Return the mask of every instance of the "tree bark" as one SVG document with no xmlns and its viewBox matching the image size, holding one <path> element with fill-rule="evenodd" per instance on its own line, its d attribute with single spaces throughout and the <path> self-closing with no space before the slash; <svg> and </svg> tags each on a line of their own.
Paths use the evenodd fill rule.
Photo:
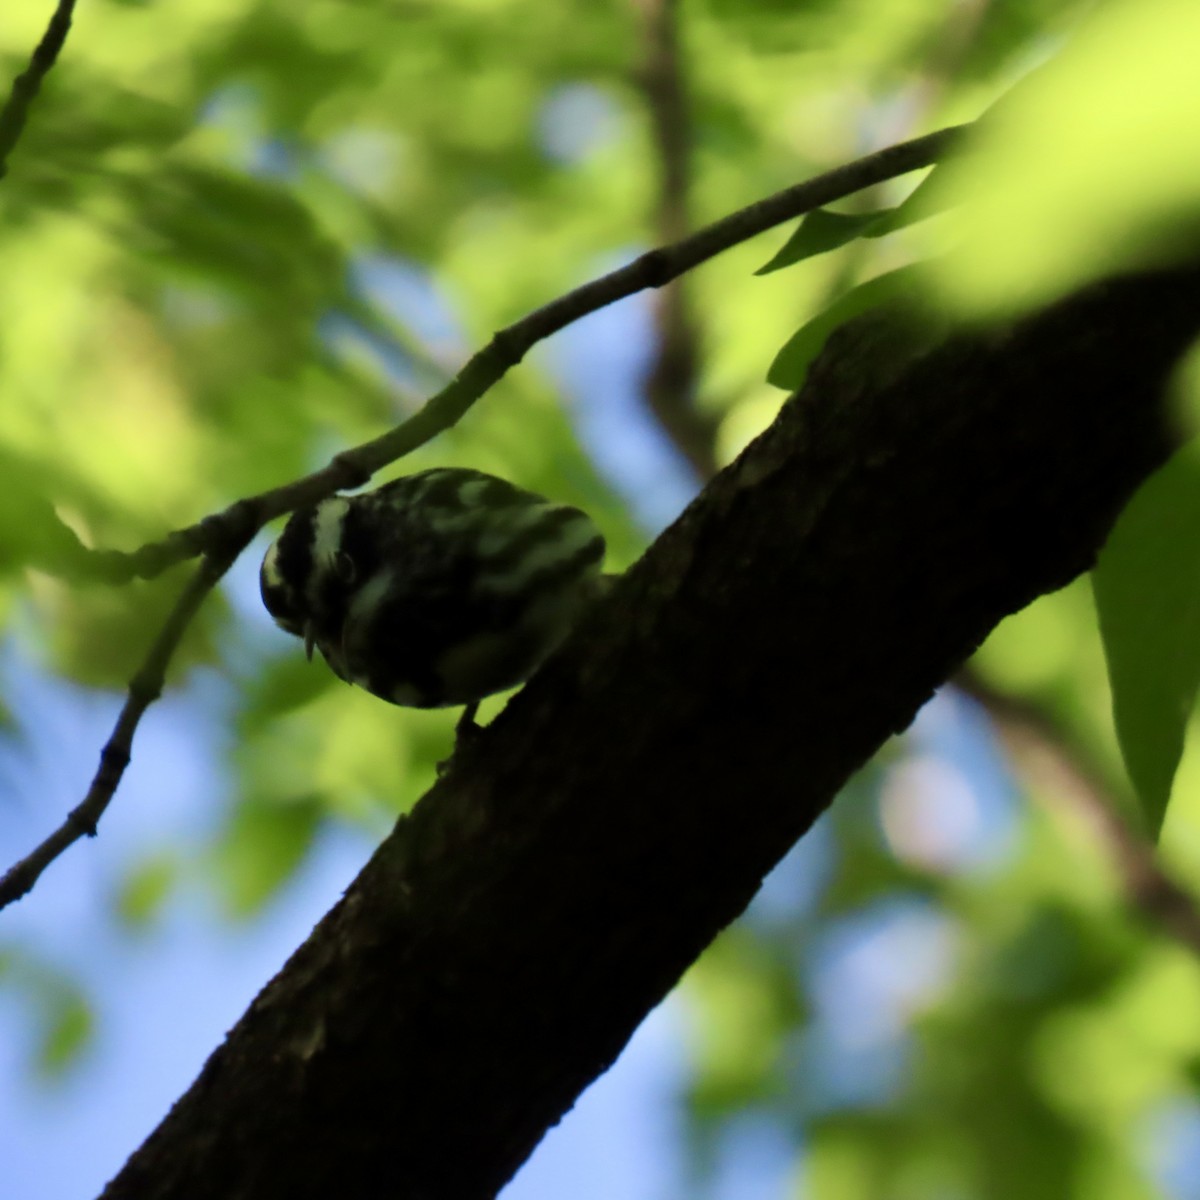
<svg viewBox="0 0 1200 1200">
<path fill-rule="evenodd" d="M 348 892 L 251 1006 L 192 1087 L 104 1193 L 109 1200 L 437 1199 L 493 1196 L 588 1083 L 612 1063 L 636 1027 L 872 753 L 899 730 L 1002 617 L 1087 570 L 1122 504 L 1170 450 L 1161 401 L 1172 367 L 1200 328 L 1200 269 L 1140 276 L 1097 286 L 1014 326 L 935 339 L 912 320 L 872 318 L 837 333 L 775 425 L 714 481 L 615 588 L 558 656 L 520 693 L 381 846 Z"/>
</svg>

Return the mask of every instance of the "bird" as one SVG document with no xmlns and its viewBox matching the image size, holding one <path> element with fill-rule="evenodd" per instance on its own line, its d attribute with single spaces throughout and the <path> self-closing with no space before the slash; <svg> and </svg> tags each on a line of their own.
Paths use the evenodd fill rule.
<svg viewBox="0 0 1200 1200">
<path fill-rule="evenodd" d="M 457 729 L 460 736 L 473 730 L 479 700 L 524 683 L 565 638 L 579 618 L 604 589 L 605 540 L 588 514 L 475 469 L 441 467 L 403 476 L 364 493 L 334 495 L 294 511 L 262 560 L 259 586 L 264 605 L 281 629 L 302 639 L 310 661 L 315 647 L 338 677 L 394 705 L 421 708 L 466 705 Z"/>
</svg>

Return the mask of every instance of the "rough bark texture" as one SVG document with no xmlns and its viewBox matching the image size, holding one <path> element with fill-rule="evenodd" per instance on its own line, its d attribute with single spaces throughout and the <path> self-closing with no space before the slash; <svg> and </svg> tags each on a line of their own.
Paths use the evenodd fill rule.
<svg viewBox="0 0 1200 1200">
<path fill-rule="evenodd" d="M 1171 366 L 1200 326 L 1200 272 L 1130 279 L 1092 290 L 1016 327 L 927 346 L 902 324 L 873 321 L 839 333 L 779 422 L 701 496 L 634 569 L 564 651 L 509 706 L 376 853 L 344 898 L 255 1002 L 185 1096 L 104 1194 L 112 1200 L 267 1200 L 491 1197 L 718 931 L 740 913 L 767 873 L 884 739 L 906 727 L 922 703 L 1002 617 L 1087 569 L 1122 503 L 1166 453 L 1159 400 Z"/>
</svg>

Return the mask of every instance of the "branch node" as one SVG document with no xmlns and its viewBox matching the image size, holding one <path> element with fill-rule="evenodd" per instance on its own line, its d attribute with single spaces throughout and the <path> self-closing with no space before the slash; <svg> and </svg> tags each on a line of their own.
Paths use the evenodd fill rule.
<svg viewBox="0 0 1200 1200">
<path fill-rule="evenodd" d="M 145 665 L 131 679 L 128 686 L 128 694 L 133 701 L 145 707 L 159 699 L 162 693 L 162 676 L 156 669 L 146 670 Z"/>
<path fill-rule="evenodd" d="M 671 268 L 670 260 L 662 248 L 657 248 L 642 255 L 637 264 L 641 278 L 645 281 L 646 286 L 652 288 L 659 288 L 672 281 L 676 274 Z"/>
<path fill-rule="evenodd" d="M 509 327 L 495 333 L 492 338 L 489 349 L 493 351 L 497 359 L 508 369 L 520 363 L 528 349 L 527 341 L 516 334 L 514 327 Z"/>
<path fill-rule="evenodd" d="M 330 464 L 338 476 L 338 480 L 334 489 L 361 487 L 371 480 L 373 472 L 362 464 L 358 459 L 352 449 L 335 455 L 332 459 Z"/>
<path fill-rule="evenodd" d="M 69 811 L 66 823 L 80 835 L 92 838 L 97 837 L 98 829 L 96 818 L 85 812 L 86 802 Z"/>
<path fill-rule="evenodd" d="M 222 559 L 233 559 L 257 532 L 260 524 L 259 506 L 253 498 L 242 498 L 221 512 L 205 518 L 199 524 L 198 549 L 212 557 Z"/>
</svg>

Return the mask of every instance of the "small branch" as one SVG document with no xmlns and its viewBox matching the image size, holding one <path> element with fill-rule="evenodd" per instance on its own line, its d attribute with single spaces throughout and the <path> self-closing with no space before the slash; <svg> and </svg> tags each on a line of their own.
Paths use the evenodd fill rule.
<svg viewBox="0 0 1200 1200">
<path fill-rule="evenodd" d="M 793 186 L 739 210 L 674 243 L 650 251 L 625 266 L 569 292 L 494 335 L 490 343 L 470 359 L 456 377 L 410 418 L 382 435 L 336 456 L 325 468 L 282 487 L 239 501 L 225 510 L 131 553 L 107 550 L 91 552 L 91 563 L 82 573 L 114 583 L 155 576 L 175 564 L 200 554 L 225 555 L 232 535 L 249 516 L 257 527 L 302 505 L 312 504 L 339 488 L 362 486 L 379 470 L 449 429 L 538 342 L 596 310 L 643 290 L 662 287 L 721 252 L 789 220 L 878 183 L 935 164 L 953 150 L 968 127 L 958 125 L 879 151 Z"/>
<path fill-rule="evenodd" d="M 108 740 L 101 753 L 99 766 L 83 801 L 70 812 L 59 828 L 0 878 L 0 910 L 28 893 L 48 866 L 81 836 L 95 836 L 99 821 L 113 797 L 130 759 L 133 739 L 144 712 L 161 694 L 167 667 L 186 630 L 203 601 L 232 564 L 236 552 L 225 557 L 205 556 L 168 616 L 142 664 L 130 682 L 127 697 Z"/>
<path fill-rule="evenodd" d="M 1200 908 L 1195 897 L 1170 877 L 1159 863 L 1153 846 L 1126 822 L 1099 769 L 1079 743 L 1038 705 L 1000 692 L 969 671 L 963 671 L 953 682 L 984 707 L 1013 758 L 1055 802 L 1069 805 L 1079 813 L 1114 861 L 1129 903 L 1141 916 L 1196 952 L 1200 954 Z"/>
<path fill-rule="evenodd" d="M 638 79 L 651 120 L 659 170 L 659 182 L 655 218 L 656 239 L 664 243 L 679 242 L 690 230 L 689 202 L 692 132 L 678 22 L 679 0 L 633 0 L 642 18 L 647 57 Z M 685 281 L 680 278 L 662 288 L 654 310 L 657 341 L 654 360 L 644 382 L 645 398 L 659 423 L 701 479 L 706 480 L 717 472 L 714 448 L 716 421 L 696 408 L 699 353 L 697 329 L 690 313 Z"/>
<path fill-rule="evenodd" d="M 71 25 L 76 0 L 59 0 L 56 9 L 39 44 L 34 51 L 27 69 L 15 79 L 9 96 L 0 112 L 0 180 L 7 173 L 7 158 L 16 145 L 25 127 L 29 109 L 48 73 L 54 65 L 62 49 Z"/>
</svg>

